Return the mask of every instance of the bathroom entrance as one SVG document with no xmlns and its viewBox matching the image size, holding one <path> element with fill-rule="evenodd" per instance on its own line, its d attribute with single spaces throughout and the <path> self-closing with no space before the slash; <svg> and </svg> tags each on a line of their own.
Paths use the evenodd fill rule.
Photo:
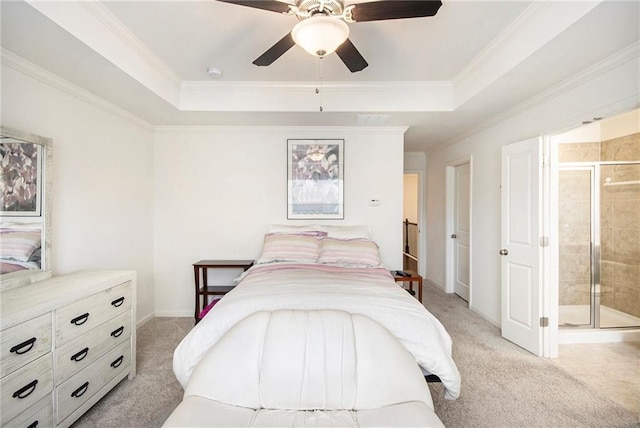
<svg viewBox="0 0 640 428">
<path fill-rule="evenodd" d="M 592 132 L 583 131 L 572 138 L 566 138 L 557 145 L 558 155 L 558 280 L 559 296 L 558 324 L 561 329 L 603 329 L 640 327 L 640 132 L 619 132 L 620 126 L 613 121 L 606 123 L 603 119 L 602 123 L 594 123 Z"/>
</svg>

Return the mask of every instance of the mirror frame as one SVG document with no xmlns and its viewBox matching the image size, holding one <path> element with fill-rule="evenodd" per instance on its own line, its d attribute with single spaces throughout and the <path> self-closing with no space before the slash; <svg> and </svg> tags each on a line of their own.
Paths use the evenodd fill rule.
<svg viewBox="0 0 640 428">
<path fill-rule="evenodd" d="M 40 270 L 26 270 L 8 273 L 0 276 L 0 290 L 2 290 L 46 279 L 52 276 L 52 247 L 51 243 L 52 227 L 51 217 L 52 197 L 52 181 L 53 139 L 4 126 L 0 126 L 0 135 L 4 138 L 10 138 L 28 143 L 34 143 L 43 146 L 42 183 L 42 200 L 41 204 L 42 230 L 42 262 Z"/>
</svg>

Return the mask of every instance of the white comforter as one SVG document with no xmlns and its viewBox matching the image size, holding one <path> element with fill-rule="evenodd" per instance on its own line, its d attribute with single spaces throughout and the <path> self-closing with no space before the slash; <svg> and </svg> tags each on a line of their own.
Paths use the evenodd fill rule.
<svg viewBox="0 0 640 428">
<path fill-rule="evenodd" d="M 216 343 L 228 329 L 254 312 L 287 309 L 311 310 L 334 309 L 367 316 L 387 328 L 413 355 L 423 371 L 439 376 L 445 388 L 445 399 L 456 399 L 460 392 L 460 375 L 451 356 L 452 341 L 440 322 L 415 299 L 395 283 L 387 270 L 382 268 L 350 268 L 322 265 L 279 263 L 254 266 L 242 276 L 239 285 L 224 297 L 189 333 L 178 346 L 174 353 L 173 369 L 178 381 L 185 387 L 195 367 L 208 349 Z"/>
</svg>

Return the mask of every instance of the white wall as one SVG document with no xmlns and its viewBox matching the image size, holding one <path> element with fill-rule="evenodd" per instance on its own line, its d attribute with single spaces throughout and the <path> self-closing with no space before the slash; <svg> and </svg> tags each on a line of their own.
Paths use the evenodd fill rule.
<svg viewBox="0 0 640 428">
<path fill-rule="evenodd" d="M 393 269 L 401 268 L 402 234 L 403 138 L 405 127 L 382 128 L 165 128 L 156 132 L 118 109 L 40 69 L 21 71 L 2 65 L 2 125 L 54 138 L 53 179 L 53 271 L 55 275 L 82 269 L 132 269 L 138 272 L 138 319 L 142 320 L 153 315 L 191 315 L 193 310 L 193 262 L 203 258 L 254 258 L 259 254 L 263 236 L 269 223 L 304 223 L 286 220 L 286 139 L 291 138 L 341 138 L 345 140 L 345 220 L 326 221 L 331 224 L 371 224 L 373 238 L 380 246 L 383 262 Z M 369 199 L 380 199 L 380 207 L 369 207 Z"/>
<path fill-rule="evenodd" d="M 310 128 L 288 127 L 260 128 L 178 128 L 159 128 L 155 134 L 154 161 L 154 207 L 155 241 L 154 250 L 156 295 L 156 314 L 162 316 L 193 315 L 193 263 L 201 259 L 253 259 L 260 255 L 263 237 L 269 224 L 289 224 L 321 223 L 317 221 L 287 221 L 287 180 L 286 139 L 337 138 L 345 140 L 344 166 L 345 194 L 344 220 L 325 220 L 326 224 L 371 224 L 372 238 L 379 244 L 382 260 L 390 269 L 402 269 L 402 231 L 403 141 L 404 128 Z M 369 199 L 380 199 L 380 207 L 369 207 Z"/>
<path fill-rule="evenodd" d="M 2 70 L 2 111 L 1 120 L 3 125 L 48 137 L 53 138 L 53 187 L 52 228 L 53 274 L 62 274 L 81 269 L 129 269 L 138 271 L 138 320 L 153 315 L 153 234 L 152 223 L 153 135 L 151 131 L 76 97 L 73 93 L 91 98 L 91 96 L 65 82 L 59 82 L 65 91 L 3 65 Z M 46 76 L 56 83 L 59 79 L 44 73 L 39 77 Z"/>
<path fill-rule="evenodd" d="M 568 86 L 568 90 L 553 98 L 539 103 L 524 111 L 515 112 L 501 121 L 460 141 L 427 154 L 426 220 L 428 233 L 427 256 L 427 279 L 444 289 L 445 283 L 445 164 L 469 155 L 473 155 L 473 189 L 472 224 L 473 242 L 471 251 L 472 261 L 470 308 L 495 324 L 500 325 L 501 313 L 500 250 L 500 196 L 501 146 L 533 137 L 558 132 L 579 125 L 582 121 L 595 117 L 606 116 L 636 107 L 639 103 L 638 58 L 605 70 L 588 82 L 581 82 Z"/>
</svg>

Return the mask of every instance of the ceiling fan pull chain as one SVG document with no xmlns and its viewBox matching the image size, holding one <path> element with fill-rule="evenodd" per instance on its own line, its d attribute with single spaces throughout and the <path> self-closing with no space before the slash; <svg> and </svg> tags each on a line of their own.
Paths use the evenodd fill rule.
<svg viewBox="0 0 640 428">
<path fill-rule="evenodd" d="M 323 57 L 318 57 L 317 60 L 317 83 L 315 91 L 320 97 L 320 102 L 319 111 L 322 112 L 323 110 L 322 86 L 322 61 Z"/>
</svg>

